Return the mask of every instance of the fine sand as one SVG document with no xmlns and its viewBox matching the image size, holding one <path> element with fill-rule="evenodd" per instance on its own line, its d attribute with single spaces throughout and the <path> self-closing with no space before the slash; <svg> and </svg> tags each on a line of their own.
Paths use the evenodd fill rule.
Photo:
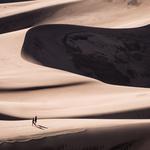
<svg viewBox="0 0 150 150">
<path fill-rule="evenodd" d="M 150 73 L 149 69 L 150 63 L 150 25 L 150 0 L 141 0 L 129 5 L 127 0 L 35 0 L 31 1 L 14 2 L 12 1 L 0 2 L 0 21 L 0 46 L 1 50 L 0 57 L 0 150 L 24 150 L 28 149 L 45 150 L 128 150 L 149 150 L 150 134 L 149 128 L 150 124 Z M 38 116 L 37 126 L 32 126 L 32 117 Z"/>
</svg>

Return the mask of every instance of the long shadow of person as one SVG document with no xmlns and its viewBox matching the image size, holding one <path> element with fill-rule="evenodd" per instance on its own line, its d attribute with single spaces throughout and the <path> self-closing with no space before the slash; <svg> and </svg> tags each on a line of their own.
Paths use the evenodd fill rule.
<svg viewBox="0 0 150 150">
<path fill-rule="evenodd" d="M 36 125 L 36 127 L 42 130 L 48 129 L 48 127 L 40 125 Z"/>
<path fill-rule="evenodd" d="M 37 117 L 36 115 L 33 119 L 32 117 L 32 127 L 34 125 L 36 127 L 42 130 L 48 129 L 48 127 L 40 125 L 37 125 Z"/>
</svg>

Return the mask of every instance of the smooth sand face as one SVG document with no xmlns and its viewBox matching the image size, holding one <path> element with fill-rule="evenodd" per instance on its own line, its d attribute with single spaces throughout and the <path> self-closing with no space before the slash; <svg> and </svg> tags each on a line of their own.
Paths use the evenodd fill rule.
<svg viewBox="0 0 150 150">
<path fill-rule="evenodd" d="M 76 4 L 75 5 L 74 7 L 70 6 L 59 11 L 52 18 L 52 20 L 46 20 L 46 22 L 51 23 L 51 21 L 54 23 L 74 24 L 92 26 L 100 27 L 117 28 L 128 28 L 141 26 L 146 25 L 150 23 L 149 20 L 150 17 L 149 12 L 150 7 L 149 6 L 149 2 L 148 0 L 142 1 L 142 3 L 138 6 L 127 6 L 127 2 L 122 0 L 114 1 L 111 2 L 107 1 L 99 0 L 96 1 L 90 0 L 86 1 L 82 1 L 80 5 Z M 67 14 L 71 14 L 68 18 Z M 63 12 L 64 16 L 61 15 Z"/>
<path fill-rule="evenodd" d="M 0 7 L 2 11 L 3 10 L 2 14 L 1 12 L 1 17 L 5 17 L 11 15 L 13 15 L 26 12 L 35 10 L 43 8 L 50 6 L 53 6 L 63 4 L 75 2 L 80 1 L 78 0 L 62 0 L 64 1 L 56 0 L 50 0 L 52 1 L 47 0 L 43 1 L 39 0 L 35 0 L 35 1 L 24 2 L 18 3 L 2 4 Z"/>
<path fill-rule="evenodd" d="M 32 118 L 33 114 L 37 113 L 39 117 L 45 118 L 50 117 L 69 117 L 97 115 L 111 113 L 128 111 L 129 110 L 149 108 L 149 89 L 139 88 L 123 87 L 110 85 L 91 79 L 77 75 L 66 72 L 45 67 L 28 62 L 21 58 L 20 54 L 21 50 L 21 42 L 23 38 L 15 38 L 16 40 L 10 47 L 8 43 L 13 41 L 14 37 L 14 33 L 24 36 L 23 31 L 20 31 L 12 33 L 4 34 L 0 37 L 2 42 L 1 46 L 5 48 L 4 53 L 0 56 L 8 61 L 2 61 L 1 74 L 1 113 L 15 116 L 22 117 Z M 135 100 L 131 103 L 132 98 Z M 20 109 L 14 109 L 14 107 L 18 108 Z"/>
<path fill-rule="evenodd" d="M 59 138 L 64 138 L 65 143 L 69 143 L 86 147 L 88 139 L 96 145 L 101 140 L 101 144 L 106 146 L 106 150 L 121 144 L 136 141 L 133 145 L 132 149 L 147 149 L 150 134 L 148 130 L 150 124 L 149 120 L 150 94 L 149 88 L 139 88 L 110 85 L 93 79 L 56 69 L 42 66 L 42 64 L 38 64 L 32 60 L 28 61 L 21 57 L 21 51 L 25 35 L 28 29 L 24 29 L 18 31 L 2 34 L 0 36 L 0 45 L 1 49 L 0 58 L 0 119 L 5 119 L 0 121 L 0 133 L 1 131 L 0 142 L 11 141 L 27 141 L 23 143 L 24 149 L 32 148 L 28 145 L 32 145 L 34 149 L 37 145 L 37 149 L 43 149 L 45 144 L 48 146 L 56 146 L 55 142 L 48 142 L 49 144 L 45 141 L 53 141 L 51 137 L 56 137 L 56 141 L 61 143 Z M 3 4 L 0 5 L 1 15 L 0 13 L 1 18 L 10 16 L 15 20 L 18 14 L 24 16 L 23 12 L 29 13 L 30 15 L 36 10 L 48 7 L 49 12 L 52 6 L 60 5 L 64 3 L 69 5 L 62 7 L 54 13 L 45 17 L 43 13 L 43 20 L 37 21 L 34 25 L 50 23 L 76 24 L 80 25 L 117 28 L 128 27 L 136 27 L 148 24 L 150 21 L 149 4 L 149 0 L 143 0 L 141 4 L 137 6 L 127 6 L 126 2 L 120 1 L 107 2 L 102 0 L 96 1 L 91 0 L 83 1 L 72 4 L 70 3 L 76 1 L 62 0 L 64 1 L 56 0 L 39 0 L 35 1 L 19 3 Z M 39 119 L 38 124 L 48 127 L 48 129 L 42 130 L 31 126 L 31 120 L 21 121 L 19 119 L 28 119 L 33 117 L 37 115 Z M 38 145 L 29 142 L 32 139 L 41 139 Z M 0 149 L 4 149 L 7 148 L 7 143 L 5 148 L 3 144 Z M 22 25 L 19 24 L 19 29 L 23 29 Z M 4 120 L 13 120 L 17 119 L 16 121 L 4 121 Z M 15 147 L 20 148 L 21 144 L 19 144 Z M 43 137 L 47 137 L 47 139 L 42 140 Z M 28 18 L 23 18 L 29 21 Z M 12 15 L 17 14 L 16 17 Z M 85 119 L 78 119 L 80 118 L 87 118 Z M 80 139 L 76 141 L 77 137 Z"/>
</svg>

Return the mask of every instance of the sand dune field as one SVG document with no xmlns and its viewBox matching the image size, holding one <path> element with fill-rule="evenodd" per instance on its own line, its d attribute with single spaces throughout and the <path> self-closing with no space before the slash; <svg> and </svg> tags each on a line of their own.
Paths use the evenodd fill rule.
<svg viewBox="0 0 150 150">
<path fill-rule="evenodd" d="M 150 144 L 150 43 L 150 0 L 31 0 L 0 0 L 0 150 L 25 150 L 29 149 L 38 150 L 149 150 Z M 38 117 L 36 126 L 31 123 L 34 116 Z"/>
</svg>

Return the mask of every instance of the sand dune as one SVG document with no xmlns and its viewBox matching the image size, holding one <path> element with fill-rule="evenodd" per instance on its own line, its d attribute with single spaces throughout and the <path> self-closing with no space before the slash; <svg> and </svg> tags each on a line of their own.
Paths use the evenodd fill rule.
<svg viewBox="0 0 150 150">
<path fill-rule="evenodd" d="M 150 124 L 150 91 L 149 68 L 150 58 L 149 50 L 150 14 L 149 0 L 143 0 L 136 4 L 127 5 L 129 1 L 122 0 L 35 0 L 33 1 L 7 3 L 6 2 L 0 5 L 0 33 L 5 33 L 0 35 L 0 46 L 1 50 L 0 57 L 0 138 L 0 150 L 24 150 L 28 149 L 45 150 L 117 150 L 121 149 L 142 150 L 148 150 L 150 138 L 149 128 Z M 37 127 L 33 126 L 31 119 L 36 115 L 39 117 Z"/>
<path fill-rule="evenodd" d="M 35 1 L 26 2 L 21 4 L 4 4 L 0 6 L 0 10 L 2 11 L 0 15 L 1 18 L 0 23 L 1 28 L 0 29 L 0 33 L 3 33 L 17 30 L 41 24 L 48 24 L 48 23 L 52 24 L 57 23 L 82 25 L 91 26 L 96 26 L 114 28 L 120 28 L 140 26 L 146 25 L 150 23 L 149 20 L 150 16 L 149 11 L 150 7 L 149 4 L 150 4 L 149 0 L 142 0 L 142 4 L 141 2 L 140 5 L 132 6 L 128 6 L 126 0 L 117 0 L 113 1 L 105 0 L 67 0 L 59 1 L 61 0 L 46 0 L 42 1 L 39 0 Z"/>
<path fill-rule="evenodd" d="M 17 30 L 22 29 L 33 26 L 38 24 L 47 18 L 48 18 L 52 17 L 55 13 L 56 12 L 62 8 L 63 8 L 71 3 L 78 1 L 79 0 L 65 0 L 61 1 L 57 0 L 46 0 L 42 1 L 31 1 L 28 3 L 23 3 L 18 6 L 14 5 L 16 4 L 7 5 L 5 4 L 1 6 L 1 10 L 4 10 L 2 14 L 1 12 L 0 18 L 1 16 L 0 24 L 1 28 L 0 29 L 0 33 L 3 33 Z M 19 7 L 17 10 L 16 7 Z M 17 25 L 16 23 L 17 21 Z"/>
<path fill-rule="evenodd" d="M 150 87 L 149 70 L 150 60 L 149 62 L 150 54 L 149 49 L 150 45 L 148 41 L 149 41 L 150 26 L 147 26 L 140 28 L 122 30 L 97 28 L 92 28 L 80 26 L 58 25 L 54 25 L 48 26 L 41 26 L 32 29 L 27 32 L 25 40 L 23 47 L 22 53 L 42 64 L 46 66 L 67 71 L 97 79 L 104 82 L 122 85 L 135 86 Z"/>
<path fill-rule="evenodd" d="M 55 23 L 71 24 L 82 25 L 98 27 L 119 28 L 128 28 L 146 25 L 150 23 L 149 20 L 149 9 L 150 9 L 149 5 L 150 1 L 148 0 L 141 0 L 140 5 L 135 5 L 129 6 L 127 2 L 129 1 L 127 0 L 95 0 L 97 1 L 91 0 L 87 0 L 85 1 L 81 1 L 81 3 L 78 3 L 73 6 L 75 7 L 69 6 L 66 8 L 61 9 L 60 11 L 55 14 L 52 20 L 47 19 L 46 22 L 44 19 L 44 23 L 52 23 L 50 22 L 57 24 Z M 60 14 L 64 14 L 63 16 Z M 69 13 L 69 18 L 68 16 Z"/>
<path fill-rule="evenodd" d="M 58 119 L 50 120 L 52 121 L 46 120 L 39 120 L 39 124 L 45 125 L 48 129 L 43 130 L 39 130 L 39 129 L 30 125 L 30 121 L 11 122 L 7 122 L 7 126 L 4 122 L 0 122 L 1 127 L 5 131 L 1 136 L 2 141 L 7 141 L 6 143 L 2 143 L 1 146 L 4 150 L 9 148 L 13 149 L 20 148 L 24 150 L 31 147 L 39 150 L 42 149 L 80 149 L 118 149 L 124 148 L 137 149 L 141 149 L 143 143 L 142 139 L 148 139 L 149 131 L 148 132 L 150 122 L 145 120 L 141 121 L 137 120 L 132 121 L 130 120 L 126 120 L 122 121 L 118 120 L 79 120 L 81 119 L 74 120 L 70 119 L 68 120 L 62 119 L 64 120 Z M 29 138 L 35 140 L 30 141 Z M 14 141 L 15 138 L 18 142 Z M 40 137 L 40 142 L 39 140 Z"/>
</svg>

